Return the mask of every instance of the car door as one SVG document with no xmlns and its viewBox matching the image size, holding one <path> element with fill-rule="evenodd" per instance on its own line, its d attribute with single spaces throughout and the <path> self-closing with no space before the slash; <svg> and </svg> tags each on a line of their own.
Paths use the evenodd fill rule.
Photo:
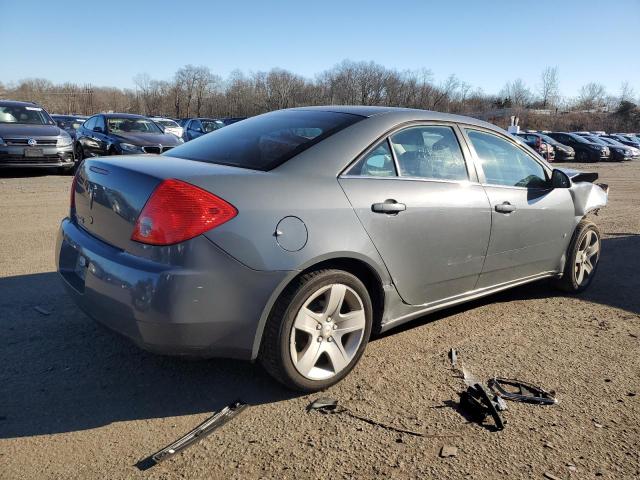
<svg viewBox="0 0 640 480">
<path fill-rule="evenodd" d="M 196 119 L 197 120 L 191 120 L 188 124 L 188 129 L 187 127 L 189 141 L 190 140 L 197 138 L 202 135 L 202 128 L 201 123 L 200 121 Z"/>
<path fill-rule="evenodd" d="M 106 126 L 105 117 L 99 114 L 96 119 L 96 123 L 93 132 L 92 138 L 95 143 L 95 150 L 97 155 L 107 155 L 109 146 L 107 130 Z"/>
<path fill-rule="evenodd" d="M 465 132 L 475 159 L 478 174 L 491 204 L 491 236 L 484 266 L 478 284 L 478 289 L 545 273 L 559 270 L 561 258 L 570 240 L 574 224 L 574 206 L 569 189 L 563 188 L 552 189 L 550 181 L 550 170 L 523 147 L 496 132 L 468 127 Z"/>
<path fill-rule="evenodd" d="M 459 139 L 459 130 L 453 125 L 432 125 L 412 126 L 399 130 L 368 150 L 339 179 L 340 184 L 348 197 L 358 217 L 380 254 L 402 299 L 408 304 L 421 305 L 452 297 L 474 289 L 482 268 L 489 239 L 491 213 L 486 195 L 473 170 L 465 158 Z"/>
</svg>

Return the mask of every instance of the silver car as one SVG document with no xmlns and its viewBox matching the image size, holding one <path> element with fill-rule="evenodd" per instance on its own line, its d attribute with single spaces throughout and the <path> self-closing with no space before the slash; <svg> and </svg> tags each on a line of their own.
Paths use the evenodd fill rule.
<svg viewBox="0 0 640 480">
<path fill-rule="evenodd" d="M 371 334 L 386 331 L 424 314 L 547 277 L 568 292 L 581 292 L 593 281 L 600 256 L 600 233 L 586 214 L 607 204 L 607 187 L 594 184 L 597 174 L 553 169 L 531 149 L 494 125 L 469 118 L 420 110 L 343 106 L 303 108 L 275 111 L 239 122 L 180 146 L 162 155 L 86 159 L 74 176 L 69 216 L 62 221 L 57 242 L 57 266 L 69 293 L 89 316 L 126 336 L 144 348 L 161 353 L 259 360 L 276 379 L 293 389 L 312 392 L 333 385 L 350 372 L 361 357 Z"/>
</svg>

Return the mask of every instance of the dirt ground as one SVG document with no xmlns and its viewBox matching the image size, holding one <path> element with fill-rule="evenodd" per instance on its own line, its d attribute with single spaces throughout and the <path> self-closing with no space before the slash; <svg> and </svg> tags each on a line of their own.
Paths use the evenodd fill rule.
<svg viewBox="0 0 640 480">
<path fill-rule="evenodd" d="M 0 171 L 0 478 L 164 478 L 559 478 L 639 478 L 640 467 L 640 162 L 621 164 L 575 165 L 582 169 L 599 171 L 602 181 L 611 185 L 610 205 L 595 218 L 605 236 L 598 275 L 590 289 L 579 297 L 565 297 L 544 283 L 530 285 L 423 318 L 371 342 L 359 366 L 345 380 L 322 395 L 335 398 L 363 417 L 431 435 L 425 439 L 387 430 L 346 416 L 304 412 L 307 404 L 320 395 L 298 396 L 277 386 L 258 365 L 226 360 L 192 361 L 148 355 L 91 321 L 68 300 L 54 271 L 54 241 L 58 223 L 68 210 L 69 176 Z M 556 391 L 560 404 L 548 407 L 509 403 L 506 429 L 498 433 L 466 420 L 456 408 L 463 385 L 448 367 L 447 351 L 456 346 L 465 365 L 480 378 L 501 375 L 530 381 Z M 238 397 L 252 405 L 246 412 L 200 443 L 146 472 L 137 471 L 135 463 L 187 432 L 218 409 Z M 457 456 L 442 459 L 439 454 L 443 445 L 457 446 Z"/>
</svg>

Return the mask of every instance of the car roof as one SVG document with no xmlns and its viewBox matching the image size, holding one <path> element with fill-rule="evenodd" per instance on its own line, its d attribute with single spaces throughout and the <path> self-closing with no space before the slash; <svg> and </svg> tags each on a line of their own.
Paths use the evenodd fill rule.
<svg viewBox="0 0 640 480">
<path fill-rule="evenodd" d="M 0 106 L 34 106 L 34 105 L 39 107 L 41 106 L 34 102 L 17 101 L 11 100 L 0 100 Z"/>
<path fill-rule="evenodd" d="M 396 107 L 368 106 L 335 105 L 323 106 L 299 107 L 288 110 L 306 111 L 305 110 L 341 113 L 370 117 L 382 115 L 392 115 L 396 117 L 398 122 L 409 121 L 429 120 L 468 124 L 470 124 L 503 132 L 503 130 L 496 126 L 487 122 L 470 117 L 459 115 L 426 110 Z"/>
<path fill-rule="evenodd" d="M 124 113 L 103 113 L 101 114 L 95 114 L 98 115 L 103 115 L 107 118 L 131 118 L 133 119 L 140 118 L 146 119 L 149 118 L 143 115 Z"/>
</svg>

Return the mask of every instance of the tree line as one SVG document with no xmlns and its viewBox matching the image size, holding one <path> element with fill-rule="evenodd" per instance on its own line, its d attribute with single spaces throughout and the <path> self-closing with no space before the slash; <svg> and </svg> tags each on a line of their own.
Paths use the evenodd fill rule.
<svg viewBox="0 0 640 480">
<path fill-rule="evenodd" d="M 514 113 L 531 125 L 541 122 L 552 125 L 540 128 L 602 129 L 606 125 L 608 129 L 632 131 L 640 130 L 639 100 L 629 82 L 623 82 L 619 92 L 612 94 L 596 81 L 585 84 L 575 97 L 564 97 L 559 90 L 559 67 L 546 67 L 531 87 L 522 78 L 509 81 L 495 94 L 488 94 L 452 74 L 438 83 L 429 69 L 399 71 L 373 62 L 345 60 L 311 79 L 278 67 L 266 72 L 244 73 L 236 70 L 224 79 L 205 66 L 187 65 L 179 69 L 170 80 L 157 80 L 142 72 L 133 78 L 135 88 L 102 87 L 72 83 L 56 84 L 41 78 L 22 80 L 14 84 L 0 85 L 0 97 L 38 102 L 54 113 L 92 114 L 103 111 L 129 112 L 178 118 L 251 116 L 273 110 L 299 106 L 334 104 L 380 105 L 427 109 L 482 117 L 506 127 L 510 113 Z"/>
</svg>

